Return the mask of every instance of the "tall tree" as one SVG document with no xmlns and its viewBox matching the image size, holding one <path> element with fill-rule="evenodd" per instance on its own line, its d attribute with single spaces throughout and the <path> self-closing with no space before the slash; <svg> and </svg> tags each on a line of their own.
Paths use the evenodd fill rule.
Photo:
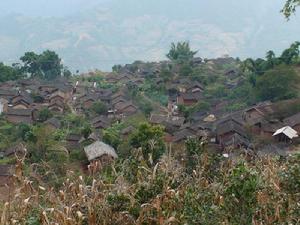
<svg viewBox="0 0 300 225">
<path fill-rule="evenodd" d="M 258 78 L 256 84 L 255 91 L 259 100 L 270 100 L 275 101 L 277 100 L 288 99 L 296 96 L 297 90 L 297 85 L 299 84 L 299 80 L 297 75 L 295 71 L 291 68 L 285 65 L 281 65 L 273 69 L 268 71 Z"/>
<path fill-rule="evenodd" d="M 171 44 L 171 48 L 169 52 L 166 56 L 171 60 L 174 61 L 183 62 L 187 62 L 191 60 L 197 53 L 197 51 L 192 51 L 190 47 L 189 42 L 178 42 L 177 44 L 173 43 Z"/>
<path fill-rule="evenodd" d="M 63 65 L 61 64 L 61 60 L 57 54 L 53 51 L 48 50 L 46 51 L 45 51 L 41 54 L 37 54 L 33 52 L 26 52 L 25 55 L 20 58 L 20 59 L 23 63 L 23 68 L 22 66 L 23 71 L 27 73 L 31 76 L 34 77 L 38 77 L 43 79 L 52 80 L 56 78 L 61 76 L 63 73 Z"/>
<path fill-rule="evenodd" d="M 288 49 L 284 50 L 280 58 L 283 63 L 287 64 L 291 64 L 298 60 L 299 59 L 300 49 L 299 51 L 300 43 L 300 42 L 294 42 Z"/>
<path fill-rule="evenodd" d="M 0 62 L 0 82 L 3 82 L 11 80 L 16 80 L 23 77 L 23 75 L 17 68 L 5 65 L 4 64 Z"/>
<path fill-rule="evenodd" d="M 159 160 L 160 156 L 164 153 L 165 149 L 165 145 L 163 139 L 164 132 L 162 127 L 160 126 L 153 126 L 147 123 L 142 123 L 138 128 L 138 130 L 131 135 L 130 142 L 131 146 L 135 148 L 141 148 L 145 159 L 149 160 L 149 161 L 152 165 L 153 161 L 155 163 Z"/>
</svg>

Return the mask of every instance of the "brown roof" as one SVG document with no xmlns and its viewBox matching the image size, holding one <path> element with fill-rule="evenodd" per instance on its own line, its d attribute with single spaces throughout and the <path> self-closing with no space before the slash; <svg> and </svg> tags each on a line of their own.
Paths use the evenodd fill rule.
<svg viewBox="0 0 300 225">
<path fill-rule="evenodd" d="M 48 119 L 46 122 L 45 120 L 45 124 L 48 124 L 53 126 L 58 129 L 59 128 L 61 127 L 61 123 L 60 120 L 59 120 L 56 118 L 52 118 Z"/>
<path fill-rule="evenodd" d="M 216 129 L 217 135 L 222 135 L 230 132 L 234 132 L 239 134 L 245 137 L 247 136 L 244 128 L 241 123 L 240 123 L 236 120 L 232 118 L 217 124 L 217 128 Z"/>
<path fill-rule="evenodd" d="M 185 140 L 190 137 L 194 137 L 196 135 L 188 129 L 184 129 L 179 131 L 175 133 L 174 132 L 173 138 L 173 142 L 179 142 Z"/>
<path fill-rule="evenodd" d="M 283 120 L 285 121 L 283 121 L 285 125 L 288 125 L 292 127 L 297 125 L 300 124 L 300 112 L 296 114 L 285 119 Z"/>
<path fill-rule="evenodd" d="M 79 142 L 81 140 L 82 136 L 78 134 L 69 134 L 66 138 L 67 141 L 78 141 Z"/>
<path fill-rule="evenodd" d="M 120 102 L 116 104 L 115 103 L 115 107 L 114 105 L 115 109 L 118 109 L 116 110 L 121 111 L 129 107 L 133 107 L 137 109 L 136 105 L 135 107 L 131 102 Z"/>
<path fill-rule="evenodd" d="M 32 113 L 32 109 L 15 109 L 9 108 L 7 112 L 6 111 L 6 115 L 10 115 L 21 116 L 26 116 L 31 117 Z"/>
</svg>

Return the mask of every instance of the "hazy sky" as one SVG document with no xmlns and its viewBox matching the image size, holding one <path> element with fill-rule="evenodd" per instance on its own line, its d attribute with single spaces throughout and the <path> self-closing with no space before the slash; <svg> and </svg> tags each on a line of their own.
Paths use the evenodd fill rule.
<svg viewBox="0 0 300 225">
<path fill-rule="evenodd" d="M 132 2 L 129 0 L 0 0 L 0 15 L 11 13 L 19 13 L 27 15 L 42 16 L 63 16 L 87 9 L 104 2 L 122 2 L 122 5 L 127 2 Z M 140 2 L 149 2 L 157 4 L 158 6 L 168 4 L 173 3 L 170 7 L 170 10 L 172 10 L 172 5 L 175 7 L 178 3 L 191 4 L 195 4 L 195 7 L 201 6 L 203 7 L 207 7 L 207 10 L 214 14 L 214 8 L 210 8 L 210 1 L 215 3 L 227 1 L 229 5 L 238 3 L 237 4 L 246 6 L 252 1 L 242 0 L 175 0 L 171 1 L 167 0 L 148 0 Z M 262 2 L 272 2 L 278 8 L 278 12 L 285 0 L 259 0 Z M 252 2 L 256 5 L 256 0 Z M 258 9 L 259 11 L 259 4 Z"/>
<path fill-rule="evenodd" d="M 80 10 L 84 10 L 98 4 L 110 0 L 0 0 L 0 12 L 3 16 L 3 14 L 14 13 L 18 13 L 27 15 L 42 16 L 63 16 L 77 12 Z"/>
<path fill-rule="evenodd" d="M 35 51 L 40 52 L 48 49 L 56 51 L 71 68 L 85 70 L 92 68 L 108 69 L 115 64 L 129 63 L 135 60 L 156 61 L 164 59 L 171 42 L 184 41 L 190 41 L 192 48 L 200 51 L 198 55 L 205 58 L 217 57 L 228 54 L 234 57 L 264 57 L 266 51 L 272 49 L 278 54 L 292 43 L 300 39 L 300 10 L 288 23 L 280 12 L 286 0 L 0 0 L 0 62 L 13 63 L 26 51 Z"/>
</svg>

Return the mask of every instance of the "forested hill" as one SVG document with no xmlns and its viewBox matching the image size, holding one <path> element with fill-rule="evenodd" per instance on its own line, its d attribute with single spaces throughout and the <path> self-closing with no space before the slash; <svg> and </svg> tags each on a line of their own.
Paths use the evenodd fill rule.
<svg viewBox="0 0 300 225">
<path fill-rule="evenodd" d="M 219 57 L 225 54 L 241 58 L 262 56 L 269 49 L 279 52 L 288 47 L 290 43 L 299 37 L 298 23 L 299 19 L 295 17 L 287 23 L 279 12 L 283 5 L 282 1 L 257 0 L 253 1 L 247 0 L 242 3 L 237 0 L 224 1 L 214 0 L 197 1 L 193 0 L 183 1 L 142 1 L 132 0 L 128 1 L 115 0 L 111 1 L 105 1 L 91 9 L 87 8 L 59 16 L 55 12 L 52 17 L 32 15 L 12 14 L 0 13 L 0 27 L 6 29 L 0 29 L 0 60 L 8 64 L 14 62 L 27 51 L 41 52 L 47 49 L 56 51 L 62 58 L 65 64 L 74 70 L 86 71 L 90 69 L 98 68 L 109 71 L 114 64 L 126 64 L 138 59 L 145 61 L 158 61 L 164 59 L 170 43 L 174 41 L 184 41 L 189 40 L 192 48 L 200 50 L 199 55 L 206 58 Z M 54 9 L 50 2 L 48 9 Z M 52 15 L 51 10 L 46 15 Z M 15 11 L 22 14 L 21 10 Z"/>
</svg>

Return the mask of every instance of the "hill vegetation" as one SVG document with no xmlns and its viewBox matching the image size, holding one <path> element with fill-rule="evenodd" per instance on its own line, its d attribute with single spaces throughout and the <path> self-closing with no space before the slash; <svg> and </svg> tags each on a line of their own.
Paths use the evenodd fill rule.
<svg viewBox="0 0 300 225">
<path fill-rule="evenodd" d="M 270 50 L 264 59 L 247 59 L 243 61 L 229 57 L 214 59 L 204 59 L 197 57 L 187 41 L 172 44 L 167 56 L 171 60 L 153 63 L 137 61 L 131 64 L 113 66 L 113 73 L 93 72 L 79 76 L 71 76 L 55 52 L 46 51 L 41 54 L 30 52 L 21 57 L 22 64 L 10 66 L 0 65 L 1 86 L 6 88 L 2 95 L 7 96 L 7 86 L 17 90 L 17 94 L 7 98 L 9 103 L 8 110 L 15 110 L 37 112 L 31 122 L 8 121 L 7 111 L 0 117 L 0 148 L 4 155 L 0 162 L 0 166 L 15 165 L 15 175 L 10 181 L 4 197 L 1 223 L 6 224 L 213 224 L 299 224 L 299 186 L 300 162 L 297 142 L 284 144 L 293 146 L 293 150 L 278 154 L 274 151 L 265 155 L 260 150 L 270 143 L 277 147 L 282 145 L 263 137 L 258 138 L 250 132 L 253 145 L 223 148 L 218 140 L 218 128 L 228 114 L 232 117 L 237 113 L 267 101 L 276 109 L 267 125 L 281 122 L 286 118 L 299 112 L 299 43 L 295 42 L 278 57 Z M 116 150 L 119 159 L 95 169 L 93 162 L 89 162 L 83 148 L 100 139 Z M 190 86 L 198 101 L 192 104 L 178 104 L 178 115 L 174 116 L 169 108 L 174 98 L 188 93 Z M 23 151 L 10 151 L 13 142 Z M 162 115 L 163 120 L 153 121 L 153 115 Z M 181 137 L 181 130 L 188 132 L 177 142 L 174 138 Z M 131 111 L 120 111 L 124 105 Z M 195 134 L 188 130 L 197 129 Z M 192 125 L 200 123 L 199 128 Z M 209 135 L 204 136 L 207 128 Z M 198 113 L 201 119 L 196 120 Z"/>
</svg>

